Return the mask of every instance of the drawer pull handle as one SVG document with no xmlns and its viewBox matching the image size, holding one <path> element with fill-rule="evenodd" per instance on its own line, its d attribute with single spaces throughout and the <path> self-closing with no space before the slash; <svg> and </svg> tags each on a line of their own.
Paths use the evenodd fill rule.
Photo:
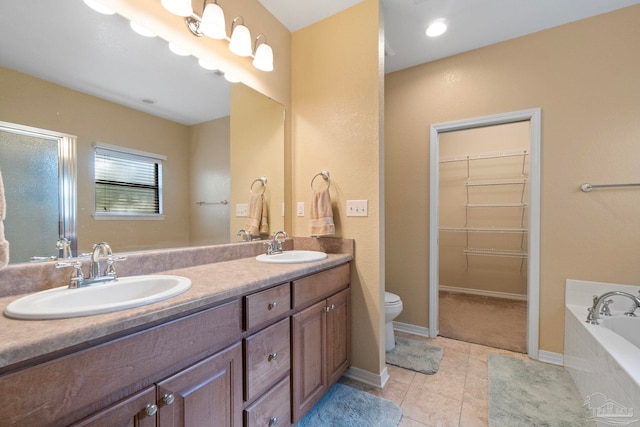
<svg viewBox="0 0 640 427">
<path fill-rule="evenodd" d="M 145 414 L 150 417 L 155 415 L 156 414 L 158 409 L 157 405 L 153 404 L 147 404 L 144 409 Z"/>
<path fill-rule="evenodd" d="M 271 417 L 269 421 L 269 426 L 276 426 L 278 422 L 278 418 L 276 417 Z"/>
<path fill-rule="evenodd" d="M 163 403 L 166 405 L 170 405 L 174 402 L 175 398 L 176 397 L 172 394 L 165 394 L 162 398 Z"/>
<path fill-rule="evenodd" d="M 268 359 L 269 362 L 273 361 L 277 359 L 277 353 L 271 353 L 273 354 L 269 354 Z"/>
<path fill-rule="evenodd" d="M 268 306 L 268 310 L 270 311 L 276 308 L 277 304 L 278 303 L 274 301 L 274 302 L 269 303 Z"/>
</svg>

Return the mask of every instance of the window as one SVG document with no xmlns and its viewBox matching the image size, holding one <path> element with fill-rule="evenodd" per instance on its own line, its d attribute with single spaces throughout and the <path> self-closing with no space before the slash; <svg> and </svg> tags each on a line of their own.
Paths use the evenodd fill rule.
<svg viewBox="0 0 640 427">
<path fill-rule="evenodd" d="M 103 144 L 95 144 L 95 216 L 106 216 L 110 217 L 125 216 L 152 216 L 160 217 L 162 213 L 162 161 L 167 160 L 165 156 Z"/>
</svg>

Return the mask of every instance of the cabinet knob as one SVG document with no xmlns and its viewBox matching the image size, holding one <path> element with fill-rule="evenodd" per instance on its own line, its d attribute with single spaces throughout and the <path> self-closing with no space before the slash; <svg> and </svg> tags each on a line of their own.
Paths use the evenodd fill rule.
<svg viewBox="0 0 640 427">
<path fill-rule="evenodd" d="M 271 353 L 273 354 L 269 354 L 268 359 L 269 362 L 273 361 L 277 359 L 277 353 Z"/>
<path fill-rule="evenodd" d="M 145 414 L 150 417 L 155 415 L 158 409 L 157 405 L 153 404 L 147 404 L 144 409 Z"/>
<path fill-rule="evenodd" d="M 269 421 L 269 426 L 276 426 L 278 422 L 278 418 L 276 417 L 271 417 Z"/>
<path fill-rule="evenodd" d="M 268 310 L 270 311 L 276 308 L 277 304 L 278 303 L 274 301 L 274 302 L 269 303 L 268 306 Z"/>
<path fill-rule="evenodd" d="M 162 398 L 163 403 L 166 405 L 170 405 L 174 402 L 175 398 L 176 397 L 172 394 L 168 393 L 169 394 L 165 394 Z"/>
</svg>

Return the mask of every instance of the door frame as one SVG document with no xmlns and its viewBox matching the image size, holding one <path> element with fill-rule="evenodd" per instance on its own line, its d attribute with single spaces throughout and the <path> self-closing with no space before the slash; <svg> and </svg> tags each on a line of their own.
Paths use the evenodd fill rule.
<svg viewBox="0 0 640 427">
<path fill-rule="evenodd" d="M 530 122 L 530 139 L 529 214 L 527 280 L 527 353 L 531 358 L 539 359 L 539 312 L 540 290 L 540 197 L 541 175 L 541 108 L 536 108 L 435 124 L 430 126 L 430 153 L 429 168 L 430 172 L 429 223 L 429 324 L 429 336 L 433 338 L 437 337 L 439 330 L 438 318 L 439 314 L 439 211 L 439 133 L 526 121 Z"/>
</svg>

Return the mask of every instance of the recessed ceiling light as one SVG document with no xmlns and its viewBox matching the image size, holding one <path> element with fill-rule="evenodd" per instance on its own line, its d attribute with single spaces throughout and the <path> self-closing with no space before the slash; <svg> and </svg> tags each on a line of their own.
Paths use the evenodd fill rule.
<svg viewBox="0 0 640 427">
<path fill-rule="evenodd" d="M 98 1 L 96 0 L 84 0 L 84 3 L 95 11 L 96 11 L 100 13 L 108 15 L 112 15 L 116 13 L 115 12 Z"/>
<path fill-rule="evenodd" d="M 437 20 L 432 22 L 428 27 L 426 31 L 426 35 L 429 37 L 436 37 L 442 35 L 447 29 L 447 25 L 445 20 L 443 19 L 439 19 Z"/>
</svg>

